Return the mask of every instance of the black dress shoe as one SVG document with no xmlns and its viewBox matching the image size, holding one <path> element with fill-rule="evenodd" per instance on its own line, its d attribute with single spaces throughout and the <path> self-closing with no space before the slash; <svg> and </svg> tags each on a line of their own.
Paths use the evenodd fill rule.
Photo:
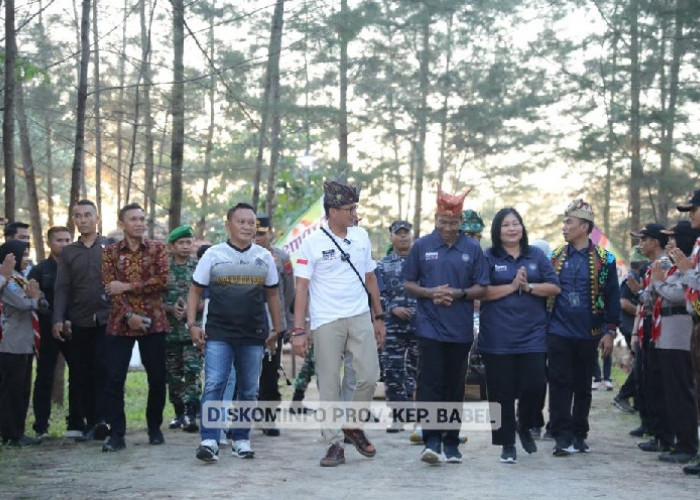
<svg viewBox="0 0 700 500">
<path fill-rule="evenodd" d="M 124 440 L 125 439 L 113 436 L 102 446 L 102 452 L 116 452 L 125 449 L 126 445 Z"/>
<path fill-rule="evenodd" d="M 158 430 L 151 432 L 149 432 L 149 444 L 153 445 L 157 445 L 164 444 L 165 442 L 164 437 L 159 428 Z"/>
<path fill-rule="evenodd" d="M 93 431 L 93 439 L 102 441 L 108 437 L 110 433 L 110 429 L 105 421 L 100 421 L 94 426 Z"/>
<path fill-rule="evenodd" d="M 192 433 L 199 431 L 199 428 L 196 421 L 196 417 L 193 415 L 186 415 L 182 417 L 182 431 Z"/>
<path fill-rule="evenodd" d="M 640 426 L 636 428 L 630 431 L 629 430 L 629 435 L 636 437 L 643 437 L 646 433 L 647 435 L 647 430 L 644 426 Z"/>
<path fill-rule="evenodd" d="M 682 468 L 684 474 L 693 475 L 700 475 L 700 462 L 693 465 L 688 465 Z"/>
<path fill-rule="evenodd" d="M 168 426 L 169 429 L 177 429 L 182 427 L 183 423 L 183 415 L 176 415 L 170 422 Z"/>
</svg>

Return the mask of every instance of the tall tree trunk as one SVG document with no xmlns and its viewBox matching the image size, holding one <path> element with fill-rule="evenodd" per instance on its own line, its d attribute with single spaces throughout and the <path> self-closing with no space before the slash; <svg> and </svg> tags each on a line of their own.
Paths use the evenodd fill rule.
<svg viewBox="0 0 700 500">
<path fill-rule="evenodd" d="M 446 52 L 446 56 L 445 79 L 443 93 L 443 103 L 441 111 L 440 154 L 438 177 L 438 184 L 442 186 L 447 166 L 446 165 L 447 131 L 447 118 L 449 110 L 449 97 L 451 89 L 451 78 L 450 73 L 451 69 L 452 47 L 452 29 L 454 17 L 454 13 L 450 13 L 447 27 Z"/>
<path fill-rule="evenodd" d="M 150 71 L 151 25 L 153 17 L 153 9 L 150 15 L 148 28 L 146 24 L 146 0 L 141 0 L 140 16 L 142 57 L 141 64 L 141 72 L 144 84 L 143 93 L 144 114 L 145 158 L 145 200 L 144 209 L 147 215 L 154 213 L 153 208 L 155 204 L 154 173 L 154 154 L 153 121 L 151 111 L 150 92 L 151 80 Z M 148 237 L 152 239 L 154 235 L 155 220 L 148 216 Z"/>
<path fill-rule="evenodd" d="M 613 36 L 612 45 L 611 77 L 611 81 L 608 86 L 609 100 L 607 107 L 607 135 L 606 158 L 606 169 L 604 187 L 603 230 L 605 234 L 610 234 L 610 217 L 611 195 L 612 181 L 614 162 L 613 156 L 618 146 L 616 139 L 614 130 L 616 101 L 617 95 L 617 79 L 616 81 L 618 67 L 617 65 L 619 37 L 617 30 Z M 603 74 L 603 80 L 605 83 L 605 78 Z"/>
<path fill-rule="evenodd" d="M 72 213 L 74 207 L 79 200 L 80 194 L 81 181 L 83 177 L 84 160 L 85 123 L 88 80 L 87 75 L 90 52 L 89 41 L 90 23 L 89 25 L 91 4 L 90 0 L 82 0 L 81 34 L 80 55 L 80 73 L 78 85 L 78 94 L 76 116 L 76 130 L 71 180 L 70 198 L 68 214 Z M 72 230 L 74 229 L 72 217 L 68 216 L 67 226 Z"/>
<path fill-rule="evenodd" d="M 181 219 L 182 197 L 183 193 L 182 184 L 182 175 L 184 144 L 184 66 L 183 62 L 184 46 L 184 0 L 171 0 L 173 12 L 174 60 L 173 64 L 174 70 L 172 96 L 171 100 L 173 121 L 171 156 L 171 201 L 169 211 L 169 230 L 172 230 L 180 225 Z"/>
<path fill-rule="evenodd" d="M 53 144 L 53 120 L 51 119 L 48 106 L 41 106 L 41 112 L 43 125 L 46 135 L 46 139 L 44 143 L 45 151 L 46 181 L 47 214 L 49 227 L 54 226 L 54 202 L 53 197 L 54 193 L 53 184 L 53 162 L 52 158 Z M 39 5 L 38 27 L 39 29 L 39 52 L 41 55 L 41 63 L 43 67 L 48 67 L 49 64 L 47 56 L 48 50 L 48 41 L 43 20 L 43 2 L 40 0 Z M 48 91 L 48 85 L 42 83 L 41 87 Z M 61 391 L 61 398 L 63 393 Z"/>
<path fill-rule="evenodd" d="M 76 0 L 73 0 L 72 3 L 74 19 L 76 42 L 77 47 L 81 47 L 82 43 L 82 18 L 78 11 Z M 87 198 L 87 193 L 84 163 L 84 156 L 83 159 L 83 168 L 81 169 L 80 186 L 80 198 Z M 76 70 L 76 74 L 78 81 L 80 81 L 82 68 L 81 51 L 75 52 Z"/>
<path fill-rule="evenodd" d="M 658 217 L 660 223 L 666 225 L 668 221 L 668 214 L 670 202 L 669 191 L 665 187 L 671 168 L 671 160 L 674 146 L 673 141 L 678 94 L 680 62 L 685 50 L 683 35 L 684 18 L 687 13 L 687 5 L 685 0 L 675 0 L 675 19 L 674 34 L 672 40 L 672 57 L 670 69 L 668 89 L 668 105 L 663 115 L 663 126 L 664 132 L 661 145 L 661 166 L 659 178 L 659 191 L 657 195 Z"/>
<path fill-rule="evenodd" d="M 119 79 L 119 89 L 117 121 L 116 127 L 117 155 L 117 206 L 121 208 L 122 204 L 123 165 L 123 125 L 125 114 L 124 110 L 125 82 L 126 39 L 126 30 L 128 11 L 128 0 L 124 0 L 122 26 L 121 48 L 118 67 Z"/>
<path fill-rule="evenodd" d="M 208 214 L 209 197 L 208 188 L 208 183 L 211 170 L 212 155 L 215 126 L 215 103 L 216 77 L 215 72 L 212 72 L 209 82 L 208 97 L 208 102 L 209 122 L 206 139 L 204 163 L 204 171 L 202 193 L 200 205 L 200 215 L 197 230 L 197 237 L 202 240 L 206 231 L 206 218 Z M 215 54 L 214 19 L 212 15 L 209 20 L 208 42 L 209 48 L 209 59 L 213 62 Z"/>
<path fill-rule="evenodd" d="M 94 108 L 95 138 L 95 190 L 96 202 L 98 213 L 102 214 L 102 154 L 101 105 L 100 96 L 101 88 L 100 69 L 99 65 L 100 55 L 99 46 L 98 13 L 97 0 L 93 0 L 93 24 L 94 50 L 93 66 L 94 94 Z M 102 233 L 102 219 L 100 218 L 98 224 L 98 231 Z"/>
<path fill-rule="evenodd" d="M 421 33 L 421 48 L 419 56 L 419 91 L 418 118 L 417 122 L 418 136 L 416 143 L 415 184 L 415 207 L 413 227 L 416 238 L 420 237 L 420 223 L 422 216 L 422 194 L 424 178 L 425 164 L 425 146 L 427 131 L 427 115 L 428 110 L 427 97 L 429 89 L 429 66 L 431 54 L 430 51 L 430 36 L 431 14 L 427 7 L 420 27 Z"/>
<path fill-rule="evenodd" d="M 347 99 L 348 75 L 348 44 L 347 23 L 349 19 L 348 4 L 347 0 L 341 0 L 341 6 L 338 29 L 340 55 L 339 74 L 339 124 L 338 128 L 339 150 L 338 177 L 343 181 L 347 179 L 349 173 L 348 154 L 348 122 Z"/>
<path fill-rule="evenodd" d="M 274 12 L 271 32 L 269 57 L 270 81 L 272 101 L 271 145 L 270 152 L 270 162 L 267 185 L 266 206 L 266 212 L 272 217 L 275 206 L 275 187 L 277 167 L 278 166 L 281 146 L 280 85 L 280 74 L 279 67 L 284 19 L 284 0 L 277 0 Z"/>
<path fill-rule="evenodd" d="M 643 179 L 643 172 L 640 155 L 640 69 L 639 56 L 640 52 L 639 43 L 638 18 L 639 14 L 639 0 L 630 0 L 630 85 L 631 89 L 630 128 L 630 146 L 631 162 L 629 186 L 629 192 L 630 228 L 634 230 L 640 227 L 641 209 L 641 190 Z"/>
<path fill-rule="evenodd" d="M 33 162 L 25 109 L 23 91 L 22 78 L 21 76 L 17 78 L 16 91 L 16 113 L 19 126 L 19 134 L 22 158 L 30 216 L 32 234 L 36 256 L 39 261 L 44 260 L 45 254 L 43 235 L 37 190 L 35 171 Z"/>
<path fill-rule="evenodd" d="M 15 173 L 14 147 L 15 81 L 15 63 L 17 55 L 15 24 L 15 11 L 14 0 L 5 0 L 5 39 L 4 86 L 3 133 L 3 157 L 5 180 L 5 197 L 4 216 L 12 222 L 16 218 L 15 195 L 16 184 Z"/>
<path fill-rule="evenodd" d="M 258 139 L 258 145 L 253 185 L 252 205 L 257 211 L 259 207 L 260 187 L 263 167 L 264 149 L 267 138 L 269 111 L 269 103 L 271 88 L 271 73 L 270 69 L 272 53 L 272 45 L 273 41 L 271 36 L 268 48 L 268 59 L 266 71 L 263 95 L 261 104 L 260 123 L 260 127 Z M 273 17 L 273 28 L 274 26 L 274 15 Z"/>
</svg>

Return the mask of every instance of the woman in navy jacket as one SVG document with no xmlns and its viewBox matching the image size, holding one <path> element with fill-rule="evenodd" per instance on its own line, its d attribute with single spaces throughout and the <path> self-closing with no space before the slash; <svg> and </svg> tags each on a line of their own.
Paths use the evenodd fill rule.
<svg viewBox="0 0 700 500">
<path fill-rule="evenodd" d="M 490 274 L 490 284 L 481 305 L 478 347 L 485 362 L 488 402 L 501 404 L 501 426 L 492 431 L 492 444 L 502 446 L 501 463 L 515 463 L 517 459 L 515 445 L 516 429 L 525 452 L 532 453 L 538 449 L 529 431 L 539 410 L 542 387 L 545 382 L 545 366 L 547 317 L 546 298 L 560 293 L 559 282 L 549 259 L 538 247 L 528 245 L 527 232 L 520 215 L 514 208 L 509 207 L 500 210 L 494 217 L 491 228 L 492 247 L 485 252 Z M 518 420 L 516 424 L 515 399 L 518 400 Z"/>
</svg>

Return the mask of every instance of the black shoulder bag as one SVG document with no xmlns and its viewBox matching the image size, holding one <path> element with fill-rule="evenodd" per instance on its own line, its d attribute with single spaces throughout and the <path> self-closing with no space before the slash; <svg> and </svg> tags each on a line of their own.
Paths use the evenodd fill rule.
<svg viewBox="0 0 700 500">
<path fill-rule="evenodd" d="M 367 294 L 369 308 L 372 321 L 374 321 L 374 317 L 372 315 L 372 297 L 364 281 L 352 262 L 351 261 L 349 253 L 346 252 L 340 247 L 335 239 L 325 228 L 321 226 L 320 229 L 329 237 L 336 247 L 340 252 L 341 256 L 341 260 L 348 263 L 360 281 Z"/>
</svg>

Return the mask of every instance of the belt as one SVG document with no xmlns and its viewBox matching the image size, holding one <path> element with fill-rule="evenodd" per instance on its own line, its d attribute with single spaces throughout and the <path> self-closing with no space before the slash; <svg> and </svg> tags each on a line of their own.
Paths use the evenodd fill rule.
<svg viewBox="0 0 700 500">
<path fill-rule="evenodd" d="M 661 310 L 661 316 L 668 316 L 688 314 L 688 313 L 685 306 L 676 306 L 672 307 L 662 307 Z"/>
</svg>

